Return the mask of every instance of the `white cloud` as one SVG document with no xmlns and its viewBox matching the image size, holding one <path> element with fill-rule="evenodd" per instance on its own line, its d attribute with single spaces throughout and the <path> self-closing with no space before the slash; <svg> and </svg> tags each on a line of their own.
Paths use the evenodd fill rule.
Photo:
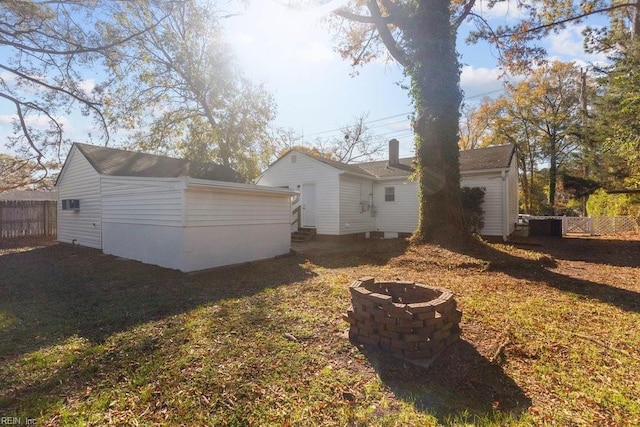
<svg viewBox="0 0 640 427">
<path fill-rule="evenodd" d="M 523 18 L 524 16 L 521 9 L 517 7 L 518 1 L 516 0 L 510 0 L 498 2 L 491 8 L 488 7 L 488 0 L 479 1 L 474 8 L 474 12 L 479 14 L 486 19 L 501 21 L 504 24 L 512 23 Z"/>
<path fill-rule="evenodd" d="M 336 57 L 335 53 L 330 47 L 325 44 L 318 42 L 313 42 L 309 47 L 303 50 L 299 50 L 296 54 L 295 57 L 300 60 L 307 62 L 316 63 L 320 63 L 333 61 Z"/>
<path fill-rule="evenodd" d="M 587 27 L 583 25 L 570 27 L 563 29 L 556 34 L 552 34 L 548 36 L 547 40 L 549 44 L 548 51 L 549 55 L 554 59 L 565 61 L 574 61 L 578 63 L 606 63 L 607 59 L 605 54 L 589 54 L 584 51 L 583 42 L 584 38 L 581 33 Z"/>
<path fill-rule="evenodd" d="M 96 85 L 95 79 L 87 79 L 80 81 L 78 87 L 86 93 L 89 94 L 95 89 Z"/>
<path fill-rule="evenodd" d="M 0 125 L 11 124 L 12 124 L 14 118 L 18 117 L 14 115 L 4 114 L 0 114 Z"/>
<path fill-rule="evenodd" d="M 486 68 L 482 67 L 476 68 L 472 66 L 465 66 L 462 68 L 461 81 L 461 86 L 465 94 L 465 99 L 475 99 L 476 97 L 480 100 L 483 95 L 492 96 L 500 95 L 499 93 L 503 88 L 502 81 L 500 80 L 501 72 L 498 68 Z"/>
</svg>

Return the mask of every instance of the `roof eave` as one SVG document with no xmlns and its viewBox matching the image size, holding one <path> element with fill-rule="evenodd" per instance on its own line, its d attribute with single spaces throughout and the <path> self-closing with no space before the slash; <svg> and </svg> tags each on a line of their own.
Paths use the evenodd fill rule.
<svg viewBox="0 0 640 427">
<path fill-rule="evenodd" d="M 185 181 L 187 189 L 191 188 L 198 189 L 209 189 L 228 192 L 238 192 L 267 195 L 294 196 L 297 192 L 287 189 L 275 187 L 263 186 L 252 184 L 238 183 L 223 181 L 212 181 L 200 179 L 186 178 Z"/>
</svg>

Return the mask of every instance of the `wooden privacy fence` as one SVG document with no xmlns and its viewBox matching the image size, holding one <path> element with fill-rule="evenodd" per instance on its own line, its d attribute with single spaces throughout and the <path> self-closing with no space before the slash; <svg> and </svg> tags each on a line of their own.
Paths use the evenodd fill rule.
<svg viewBox="0 0 640 427">
<path fill-rule="evenodd" d="M 0 201 L 0 238 L 9 238 L 27 236 L 55 236 L 57 231 L 57 216 L 56 201 Z"/>
</svg>

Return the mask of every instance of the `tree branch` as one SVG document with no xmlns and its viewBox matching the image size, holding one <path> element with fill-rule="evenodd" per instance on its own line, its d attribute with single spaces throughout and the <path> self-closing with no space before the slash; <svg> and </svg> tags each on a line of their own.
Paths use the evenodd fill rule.
<svg viewBox="0 0 640 427">
<path fill-rule="evenodd" d="M 453 25 L 456 29 L 457 28 L 463 23 L 466 18 L 470 16 L 472 10 L 476 3 L 476 0 L 469 0 L 469 2 L 464 6 L 463 10 L 458 18 L 454 21 Z"/>
<path fill-rule="evenodd" d="M 398 61 L 405 68 L 410 64 L 406 54 L 398 45 L 382 15 L 376 0 L 369 0 L 367 3 L 367 7 L 371 13 L 374 23 L 382 41 L 387 48 L 392 57 Z"/>
<path fill-rule="evenodd" d="M 32 149 L 37 153 L 36 162 L 44 172 L 43 180 L 48 174 L 47 168 L 42 162 L 44 155 L 41 150 L 40 151 L 31 137 L 28 127 L 24 118 L 24 114 L 22 110 L 22 102 L 15 98 L 8 95 L 4 93 L 0 93 L 0 97 L 4 98 L 14 103 L 20 124 L 20 126 L 27 141 Z"/>
<path fill-rule="evenodd" d="M 518 31 L 496 35 L 497 38 L 507 38 L 527 34 L 534 33 L 570 22 L 580 20 L 586 17 L 619 9 L 622 9 L 630 7 L 636 7 L 636 3 L 625 3 L 623 4 L 619 4 L 608 7 L 587 12 L 549 23 L 540 25 L 526 30 Z"/>
</svg>

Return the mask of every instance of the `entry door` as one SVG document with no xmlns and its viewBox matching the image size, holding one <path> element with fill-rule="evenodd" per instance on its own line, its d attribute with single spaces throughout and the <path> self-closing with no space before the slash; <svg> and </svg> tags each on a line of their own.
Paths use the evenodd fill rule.
<svg viewBox="0 0 640 427">
<path fill-rule="evenodd" d="M 315 184 L 307 184 L 302 186 L 302 226 L 305 227 L 316 228 L 316 197 Z"/>
</svg>

